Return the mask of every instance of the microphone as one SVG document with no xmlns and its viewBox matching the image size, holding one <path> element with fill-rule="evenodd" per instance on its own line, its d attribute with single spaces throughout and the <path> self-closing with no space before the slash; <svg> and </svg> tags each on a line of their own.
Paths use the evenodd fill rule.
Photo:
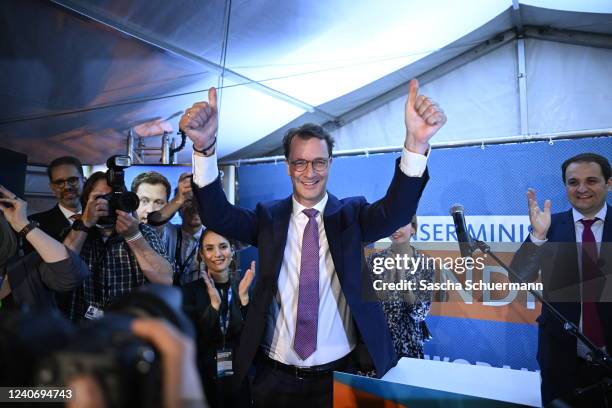
<svg viewBox="0 0 612 408">
<path fill-rule="evenodd" d="M 457 235 L 457 241 L 458 241 L 461 254 L 461 257 L 471 257 L 474 250 L 475 250 L 473 241 L 468 232 L 465 221 L 464 216 L 464 207 L 460 204 L 454 204 L 450 210 L 450 214 L 453 219 Z"/>
</svg>

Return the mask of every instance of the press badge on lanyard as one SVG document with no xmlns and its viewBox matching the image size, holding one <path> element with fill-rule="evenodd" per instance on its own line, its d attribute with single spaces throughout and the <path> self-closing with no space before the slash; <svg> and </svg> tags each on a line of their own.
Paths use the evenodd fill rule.
<svg viewBox="0 0 612 408">
<path fill-rule="evenodd" d="M 87 310 L 84 316 L 86 319 L 93 320 L 99 319 L 103 317 L 104 315 L 104 311 L 92 305 L 90 305 L 87 309 Z"/>
<path fill-rule="evenodd" d="M 225 317 L 220 313 L 219 317 L 220 321 L 220 327 L 222 334 L 222 347 L 216 351 L 217 378 L 227 377 L 233 375 L 232 357 L 232 351 L 230 347 L 226 347 L 226 338 L 229 326 L 232 294 L 232 289 L 229 285 L 227 299 L 227 312 Z"/>
</svg>

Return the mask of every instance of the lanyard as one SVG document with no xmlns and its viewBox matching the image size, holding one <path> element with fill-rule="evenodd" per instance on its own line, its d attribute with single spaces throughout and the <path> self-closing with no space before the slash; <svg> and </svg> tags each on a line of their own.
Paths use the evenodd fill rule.
<svg viewBox="0 0 612 408">
<path fill-rule="evenodd" d="M 191 261 L 195 255 L 198 246 L 196 245 L 187 256 L 184 262 L 181 262 L 182 248 L 182 231 L 179 229 L 177 232 L 177 236 L 175 252 L 175 261 L 178 267 L 179 276 L 182 276 L 185 271 L 185 268 L 191 264 Z"/>
<path fill-rule="evenodd" d="M 229 327 L 230 321 L 230 313 L 232 305 L 231 301 L 232 299 L 232 288 L 231 283 L 228 287 L 227 296 L 227 312 L 224 317 L 221 311 L 223 306 L 220 306 L 219 312 L 220 330 L 221 328 L 223 348 L 225 348 L 226 342 L 226 338 Z"/>
</svg>

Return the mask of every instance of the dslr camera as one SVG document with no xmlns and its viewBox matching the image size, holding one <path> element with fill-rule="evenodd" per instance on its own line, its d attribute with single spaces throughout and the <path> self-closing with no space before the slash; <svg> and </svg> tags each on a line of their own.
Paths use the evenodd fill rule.
<svg viewBox="0 0 612 408">
<path fill-rule="evenodd" d="M 183 312 L 181 306 L 181 292 L 175 288 L 162 285 L 146 285 L 117 300 L 107 307 L 103 318 L 83 322 L 78 326 L 72 323 L 57 310 L 32 310 L 28 312 L 3 312 L 0 316 L 0 385 L 15 387 L 65 387 L 74 377 L 87 376 L 94 379 L 102 392 L 107 407 L 114 408 L 163 408 L 161 354 L 152 345 L 132 333 L 131 326 L 134 319 L 145 317 L 164 319 L 186 336 L 195 338 L 195 330 L 191 322 Z"/>
<path fill-rule="evenodd" d="M 100 217 L 98 224 L 105 226 L 112 226 L 116 221 L 116 210 L 120 210 L 129 213 L 135 211 L 139 205 L 139 198 L 135 193 L 128 191 L 125 185 L 124 170 L 131 166 L 131 160 L 129 156 L 123 155 L 114 155 L 108 159 L 106 164 L 108 169 L 106 173 L 107 183 L 113 189 L 110 193 L 97 197 L 102 198 L 109 202 L 109 215 L 104 217 Z"/>
</svg>

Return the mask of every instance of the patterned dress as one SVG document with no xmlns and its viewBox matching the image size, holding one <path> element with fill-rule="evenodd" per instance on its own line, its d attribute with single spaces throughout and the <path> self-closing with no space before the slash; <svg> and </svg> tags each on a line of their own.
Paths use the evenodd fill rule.
<svg viewBox="0 0 612 408">
<path fill-rule="evenodd" d="M 400 357 L 424 358 L 423 347 L 424 342 L 428 337 L 428 333 L 425 323 L 425 318 L 431 307 L 432 292 L 427 290 L 420 290 L 419 281 L 433 282 L 435 270 L 427 267 L 426 257 L 407 243 L 404 244 L 392 244 L 389 248 L 372 254 L 367 258 L 372 280 L 381 279 L 385 282 L 399 282 L 403 280 L 414 282 L 415 290 L 393 290 L 376 291 L 383 308 L 392 337 L 396 354 Z M 394 269 L 386 270 L 381 274 L 372 273 L 376 258 L 396 258 L 396 254 L 404 257 L 404 253 L 415 259 L 421 258 L 422 262 L 416 270 L 411 263 L 409 269 Z"/>
</svg>

